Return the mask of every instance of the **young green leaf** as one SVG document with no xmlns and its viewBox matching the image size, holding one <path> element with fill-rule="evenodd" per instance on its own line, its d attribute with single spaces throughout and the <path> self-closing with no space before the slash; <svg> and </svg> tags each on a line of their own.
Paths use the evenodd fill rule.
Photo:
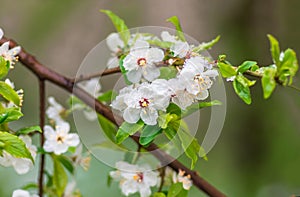
<svg viewBox="0 0 300 197">
<path fill-rule="evenodd" d="M 233 86 L 236 93 L 245 103 L 249 105 L 252 102 L 251 97 L 250 89 L 248 83 L 242 75 L 238 75 L 234 80 L 233 82 Z"/>
<path fill-rule="evenodd" d="M 155 193 L 154 193 L 152 197 L 165 197 L 167 196 L 163 193 L 161 192 L 157 192 Z"/>
<path fill-rule="evenodd" d="M 98 121 L 102 129 L 105 134 L 112 142 L 116 142 L 116 138 L 115 136 L 118 130 L 118 129 L 115 124 L 114 124 L 109 120 L 102 115 L 100 114 L 98 114 Z"/>
<path fill-rule="evenodd" d="M 143 129 L 141 133 L 139 141 L 141 145 L 145 146 L 152 142 L 155 138 L 158 135 L 162 132 L 161 128 L 157 125 L 151 126 L 153 125 L 146 125 Z"/>
<path fill-rule="evenodd" d="M 71 174 L 75 173 L 74 172 L 74 167 L 72 162 L 69 158 L 64 155 L 58 155 L 54 157 L 56 157 L 56 161 L 57 159 Z"/>
<path fill-rule="evenodd" d="M 0 79 L 1 79 L 7 75 L 10 69 L 10 65 L 9 61 L 6 61 L 1 55 L 0 58 Z"/>
<path fill-rule="evenodd" d="M 166 112 L 171 114 L 175 114 L 179 117 L 177 118 L 181 117 L 181 115 L 182 111 L 180 107 L 173 103 L 170 103 L 168 107 L 167 108 Z"/>
<path fill-rule="evenodd" d="M 16 135 L 27 135 L 33 132 L 38 132 L 42 133 L 42 128 L 41 130 L 40 126 L 33 126 L 29 127 L 25 127 L 20 129 L 16 132 Z"/>
<path fill-rule="evenodd" d="M 200 53 L 206 50 L 208 50 L 212 48 L 220 39 L 220 36 L 217 36 L 217 37 L 209 42 L 206 42 L 202 43 L 198 46 L 192 49 L 193 52 Z"/>
<path fill-rule="evenodd" d="M 279 43 L 276 38 L 269 34 L 267 35 L 270 43 L 270 49 L 273 60 L 273 61 L 276 65 L 279 70 L 280 66 L 280 50 Z"/>
<path fill-rule="evenodd" d="M 64 192 L 67 185 L 68 179 L 68 177 L 65 170 L 63 166 L 56 156 L 53 155 L 52 157 L 53 161 L 53 184 L 55 187 L 55 191 L 57 196 L 62 196 Z"/>
<path fill-rule="evenodd" d="M 152 40 L 147 40 L 147 42 L 151 45 L 152 45 L 162 48 L 170 48 L 173 44 L 172 42 L 162 41 L 158 39 L 154 39 Z"/>
<path fill-rule="evenodd" d="M 120 144 L 121 143 L 131 135 L 132 135 L 143 128 L 144 124 L 142 121 L 138 121 L 137 123 L 133 124 L 125 122 L 123 122 L 121 126 L 119 128 L 116 135 L 116 143 Z"/>
<path fill-rule="evenodd" d="M 98 97 L 97 99 L 102 102 L 110 102 L 115 99 L 116 95 L 116 92 L 112 91 L 114 90 L 110 90 L 105 92 L 99 96 Z"/>
<path fill-rule="evenodd" d="M 275 76 L 276 74 L 276 69 L 272 68 L 265 68 L 262 79 L 261 78 L 262 84 L 262 86 L 264 95 L 264 99 L 268 99 L 270 97 L 276 86 Z"/>
<path fill-rule="evenodd" d="M 180 22 L 177 16 L 173 16 L 169 18 L 168 17 L 167 21 L 170 22 L 175 26 L 176 30 L 176 34 L 181 41 L 186 41 L 186 40 L 183 33 Z"/>
<path fill-rule="evenodd" d="M 236 75 L 237 73 L 237 72 L 231 65 L 218 61 L 218 64 L 217 64 L 220 70 L 222 76 L 225 78 L 231 77 Z"/>
<path fill-rule="evenodd" d="M 0 131 L 0 142 L 4 144 L 3 149 L 7 152 L 13 156 L 17 158 L 27 158 L 31 160 L 34 164 L 34 161 L 30 152 L 27 148 L 25 143 L 18 137 L 7 132 L 4 132 Z"/>
<path fill-rule="evenodd" d="M 128 29 L 128 28 L 123 20 L 118 16 L 111 11 L 109 10 L 99 10 L 104 13 L 110 18 L 116 29 L 119 33 L 121 38 L 123 41 L 125 46 L 127 45 L 130 38 L 130 33 Z"/>
<path fill-rule="evenodd" d="M 171 185 L 168 191 L 168 193 L 167 197 L 178 197 L 178 194 L 183 190 L 183 186 L 181 182 L 177 182 L 179 183 L 175 183 Z"/>
<path fill-rule="evenodd" d="M 20 105 L 20 100 L 19 96 L 13 88 L 6 83 L 2 81 L 0 81 L 0 93 L 6 100 L 11 101 L 18 106 Z"/>
<path fill-rule="evenodd" d="M 161 67 L 160 70 L 160 74 L 159 78 L 161 79 L 165 79 L 168 80 L 172 78 L 175 78 L 178 72 L 175 67 Z"/>
<path fill-rule="evenodd" d="M 279 80 L 280 78 L 284 83 L 284 85 L 289 84 L 289 86 L 292 82 L 293 77 L 295 76 L 298 70 L 298 62 L 296 54 L 292 49 L 287 49 L 284 53 L 283 60 L 282 60 L 280 69 L 278 69 Z M 288 81 L 288 76 L 290 79 L 289 83 Z"/>
<path fill-rule="evenodd" d="M 199 110 L 200 109 L 207 107 L 215 106 L 218 105 L 222 105 L 222 103 L 221 102 L 217 100 L 212 100 L 214 101 L 206 102 L 201 102 L 195 103 L 190 106 L 185 109 L 187 110 L 184 110 L 182 114 L 182 118 L 186 117 Z"/>
<path fill-rule="evenodd" d="M 23 116 L 23 113 L 22 113 L 20 108 L 16 107 L 12 107 L 10 108 L 6 108 L 0 109 L 0 124 L 17 120 Z"/>
<path fill-rule="evenodd" d="M 173 121 L 178 119 L 178 116 L 176 114 L 164 113 L 160 113 L 158 119 L 157 119 L 159 127 L 163 129 L 166 129 L 168 126 L 169 122 Z"/>
<path fill-rule="evenodd" d="M 257 62 L 253 61 L 247 61 L 243 62 L 238 68 L 237 71 L 239 73 L 243 73 L 248 70 L 252 68 L 253 66 L 257 65 Z"/>
</svg>

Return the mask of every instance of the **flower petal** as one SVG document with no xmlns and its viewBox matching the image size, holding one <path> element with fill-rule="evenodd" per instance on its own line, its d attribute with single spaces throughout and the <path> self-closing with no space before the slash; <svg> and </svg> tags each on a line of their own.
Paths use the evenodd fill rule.
<svg viewBox="0 0 300 197">
<path fill-rule="evenodd" d="M 150 81 L 150 82 L 159 77 L 160 73 L 160 71 L 156 66 L 148 65 L 142 68 L 143 76 L 146 80 Z"/>
<path fill-rule="evenodd" d="M 133 83 L 138 83 L 141 79 L 142 73 L 140 68 L 132 70 L 131 70 L 126 73 L 126 75 L 129 81 Z"/>
<path fill-rule="evenodd" d="M 126 108 L 124 111 L 123 117 L 126 122 L 131 123 L 136 123 L 140 118 L 140 114 L 141 110 L 140 109 L 130 108 Z"/>
<path fill-rule="evenodd" d="M 142 111 L 140 113 L 141 119 L 148 125 L 156 125 L 157 123 L 158 114 L 157 110 L 153 108 L 148 108 L 150 109 L 142 109 Z"/>
<path fill-rule="evenodd" d="M 118 48 L 122 48 L 124 47 L 124 43 L 123 42 L 120 38 L 118 33 L 111 33 L 106 39 L 107 46 L 108 46 L 111 51 L 116 52 L 120 49 Z"/>
<path fill-rule="evenodd" d="M 80 142 L 80 140 L 78 134 L 74 133 L 69 134 L 67 135 L 65 143 L 69 146 L 74 146 L 74 147 L 78 145 Z"/>
</svg>

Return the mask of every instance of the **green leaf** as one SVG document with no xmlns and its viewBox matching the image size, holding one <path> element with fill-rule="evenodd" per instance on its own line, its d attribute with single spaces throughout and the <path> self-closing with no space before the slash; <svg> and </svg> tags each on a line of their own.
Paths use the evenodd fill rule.
<svg viewBox="0 0 300 197">
<path fill-rule="evenodd" d="M 6 61 L 3 56 L 0 56 L 0 77 L 1 79 L 7 75 L 10 69 L 10 65 L 9 61 Z"/>
<path fill-rule="evenodd" d="M 106 183 L 107 187 L 110 187 L 113 179 L 112 178 L 108 173 L 107 178 L 107 182 Z"/>
<path fill-rule="evenodd" d="M 178 131 L 178 135 L 181 141 L 183 150 L 185 150 L 185 154 L 190 158 L 192 163 L 191 164 L 191 169 L 193 169 L 194 168 L 196 163 L 198 159 L 198 154 L 200 150 L 200 145 L 199 145 L 197 140 L 187 132 L 185 128 L 185 123 L 183 126 L 181 125 Z M 183 124 L 182 122 L 181 124 Z"/>
<path fill-rule="evenodd" d="M 160 74 L 159 78 L 161 79 L 165 79 L 168 80 L 176 77 L 178 72 L 177 71 L 175 67 L 161 67 L 160 70 Z"/>
<path fill-rule="evenodd" d="M 205 161 L 208 161 L 208 158 L 204 149 L 201 145 L 198 153 L 199 157 L 203 158 Z"/>
<path fill-rule="evenodd" d="M 293 78 L 296 74 L 298 70 L 298 63 L 296 53 L 291 49 L 287 49 L 284 53 L 283 60 L 282 60 L 280 69 L 278 69 L 279 77 L 284 83 L 284 85 L 289 84 L 289 85 L 292 84 L 292 80 Z M 288 81 L 288 76 L 290 79 L 289 83 Z"/>
<path fill-rule="evenodd" d="M 104 13 L 110 18 L 116 29 L 119 33 L 121 38 L 123 41 L 125 46 L 127 45 L 130 38 L 130 33 L 128 29 L 128 28 L 123 20 L 118 16 L 111 11 L 109 10 L 99 10 Z"/>
<path fill-rule="evenodd" d="M 218 61 L 218 64 L 217 64 L 220 70 L 221 74 L 224 78 L 226 78 L 234 76 L 238 73 L 237 72 L 231 65 Z"/>
<path fill-rule="evenodd" d="M 173 121 L 178 119 L 178 116 L 176 114 L 164 113 L 160 113 L 158 119 L 157 119 L 159 127 L 163 129 L 166 129 L 168 126 L 169 122 Z"/>
<path fill-rule="evenodd" d="M 114 124 L 109 120 L 102 115 L 100 114 L 98 114 L 98 120 L 101 127 L 106 136 L 113 142 L 116 142 L 116 137 L 115 137 L 117 133 L 118 129 L 116 125 Z"/>
<path fill-rule="evenodd" d="M 143 128 L 144 124 L 142 121 L 138 121 L 137 123 L 133 124 L 125 122 L 124 121 L 118 130 L 116 136 L 116 143 L 120 144 L 121 143 L 131 135 L 135 134 L 135 133 Z"/>
<path fill-rule="evenodd" d="M 20 100 L 19 96 L 14 89 L 4 82 L 2 81 L 0 81 L 0 93 L 6 100 L 11 101 L 18 106 L 20 105 Z"/>
<path fill-rule="evenodd" d="M 116 93 L 112 90 L 110 90 L 104 93 L 99 96 L 98 97 L 97 99 L 102 102 L 110 102 L 115 99 L 116 95 Z"/>
<path fill-rule="evenodd" d="M 163 193 L 161 192 L 157 192 L 155 193 L 154 193 L 152 197 L 165 197 L 167 196 Z"/>
<path fill-rule="evenodd" d="M 153 125 L 146 125 L 143 129 L 141 133 L 139 141 L 141 145 L 145 146 L 152 142 L 155 138 L 158 135 L 162 132 L 161 128 L 157 125 L 151 126 Z"/>
<path fill-rule="evenodd" d="M 60 161 L 58 160 L 57 156 L 53 155 L 52 154 L 53 162 L 53 184 L 55 187 L 55 191 L 57 196 L 62 196 L 67 185 L 68 179 L 68 177 L 64 168 Z"/>
<path fill-rule="evenodd" d="M 239 73 L 243 73 L 248 70 L 252 68 L 253 66 L 257 65 L 257 62 L 253 61 L 247 61 L 243 62 L 238 68 L 237 71 Z"/>
<path fill-rule="evenodd" d="M 206 42 L 202 43 L 198 46 L 192 49 L 194 50 L 191 51 L 198 53 L 200 53 L 206 50 L 208 50 L 212 48 L 212 46 L 213 46 L 220 40 L 220 36 L 217 36 L 216 38 L 209 42 Z"/>
<path fill-rule="evenodd" d="M 127 75 L 126 76 L 127 71 L 123 65 L 123 61 L 126 56 L 127 55 L 124 55 L 120 57 L 119 64 L 121 72 L 124 78 L 125 82 L 127 85 L 131 85 L 132 83 L 128 80 Z"/>
<path fill-rule="evenodd" d="M 265 68 L 262 79 L 261 78 L 262 84 L 262 86 L 264 95 L 264 99 L 268 99 L 270 97 L 276 86 L 275 76 L 276 74 L 276 69 L 272 68 Z"/>
<path fill-rule="evenodd" d="M 182 111 L 180 107 L 173 103 L 170 103 L 166 110 L 166 112 L 171 114 L 175 114 L 179 117 L 181 117 L 181 115 Z"/>
<path fill-rule="evenodd" d="M 177 16 L 173 16 L 169 18 L 168 17 L 167 21 L 170 22 L 175 26 L 176 30 L 176 34 L 181 41 L 186 41 L 186 40 L 183 33 L 180 22 Z"/>
<path fill-rule="evenodd" d="M 72 161 L 67 157 L 63 155 L 57 155 L 56 158 L 72 175 L 74 172 L 74 167 Z"/>
<path fill-rule="evenodd" d="M 181 182 L 177 182 L 179 183 L 175 183 L 171 185 L 168 191 L 168 193 L 167 197 L 178 197 L 178 194 L 183 190 L 183 186 Z"/>
<path fill-rule="evenodd" d="M 31 160 L 34 164 L 34 161 L 30 152 L 27 148 L 26 145 L 18 136 L 10 134 L 11 133 L 0 131 L 0 142 L 4 144 L 3 149 L 7 152 L 13 156 L 17 158 L 27 158 Z"/>
<path fill-rule="evenodd" d="M 23 116 L 22 112 L 20 111 L 21 109 L 17 107 L 13 107 L 9 108 L 4 108 L 0 109 L 0 124 L 17 120 Z"/>
<path fill-rule="evenodd" d="M 276 65 L 278 69 L 279 69 L 281 65 L 280 64 L 280 50 L 279 43 L 276 38 L 269 34 L 267 35 L 270 43 L 270 49 L 273 60 L 273 61 Z"/>
<path fill-rule="evenodd" d="M 236 93 L 245 103 L 249 105 L 252 102 L 251 97 L 250 89 L 248 83 L 243 76 L 239 75 L 234 79 L 233 84 L 233 86 Z"/>
<path fill-rule="evenodd" d="M 162 41 L 158 39 L 154 39 L 152 40 L 147 40 L 147 42 L 151 45 L 152 45 L 162 48 L 169 48 L 174 44 L 171 42 Z"/>
<path fill-rule="evenodd" d="M 27 190 L 34 189 L 38 189 L 38 184 L 33 182 L 31 183 L 29 183 L 21 187 L 23 188 L 20 189 Z"/>
<path fill-rule="evenodd" d="M 16 132 L 16 135 L 27 135 L 33 132 L 38 132 L 42 133 L 42 131 L 40 127 L 41 126 L 33 126 L 29 127 L 25 127 L 20 129 Z"/>
<path fill-rule="evenodd" d="M 190 106 L 185 109 L 187 110 L 184 110 L 182 114 L 182 118 L 185 117 L 186 117 L 195 112 L 203 108 L 208 107 L 219 105 L 223 105 L 222 104 L 221 102 L 217 100 L 212 100 L 214 101 L 206 102 L 200 102 L 193 104 Z"/>
</svg>

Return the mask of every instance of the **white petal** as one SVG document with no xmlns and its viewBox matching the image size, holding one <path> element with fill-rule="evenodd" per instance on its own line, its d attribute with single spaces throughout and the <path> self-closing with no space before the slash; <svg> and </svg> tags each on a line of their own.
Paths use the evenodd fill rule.
<svg viewBox="0 0 300 197">
<path fill-rule="evenodd" d="M 55 139 L 56 135 L 56 134 L 52 127 L 48 125 L 44 126 L 44 135 L 47 140 L 51 140 Z"/>
<path fill-rule="evenodd" d="M 57 145 L 56 141 L 54 141 L 46 140 L 43 146 L 43 149 L 47 152 L 53 152 L 55 148 L 56 144 Z"/>
<path fill-rule="evenodd" d="M 30 168 L 34 166 L 33 165 L 32 163 L 29 159 L 21 158 L 16 158 L 13 163 L 13 166 L 15 170 L 18 174 L 27 174 L 25 173 L 29 172 Z"/>
<path fill-rule="evenodd" d="M 130 54 L 128 54 L 124 59 L 123 61 L 123 65 L 125 69 L 129 71 L 137 69 L 140 66 L 137 64 L 137 60 L 139 59 L 139 57 L 135 57 Z"/>
<path fill-rule="evenodd" d="M 30 193 L 28 191 L 19 189 L 18 190 L 14 190 L 13 195 L 12 193 L 12 197 L 30 197 Z"/>
<path fill-rule="evenodd" d="M 199 92 L 196 96 L 195 98 L 198 100 L 202 100 L 206 99 L 209 95 L 209 94 L 208 90 L 206 90 Z"/>
<path fill-rule="evenodd" d="M 126 73 L 126 75 L 129 81 L 133 83 L 138 83 L 141 79 L 142 74 L 142 70 L 139 68 L 140 69 L 131 70 Z"/>
<path fill-rule="evenodd" d="M 1 55 L 8 52 L 9 48 L 9 42 L 6 42 L 3 44 L 2 45 L 0 48 L 0 55 Z"/>
<path fill-rule="evenodd" d="M 197 56 L 186 60 L 184 66 L 185 69 L 192 69 L 195 75 L 197 73 L 202 73 L 204 70 L 205 60 L 202 60 L 204 59 L 198 56 Z"/>
<path fill-rule="evenodd" d="M 111 51 L 116 52 L 120 49 L 118 48 L 122 48 L 124 47 L 124 43 L 123 42 L 120 38 L 118 33 L 111 33 L 106 39 L 107 46 L 108 46 Z"/>
<path fill-rule="evenodd" d="M 89 121 L 93 121 L 97 119 L 97 113 L 94 111 L 90 109 L 89 110 L 85 110 L 83 111 L 84 115 Z"/>
<path fill-rule="evenodd" d="M 3 30 L 0 28 L 0 38 L 1 40 L 4 34 Z"/>
<path fill-rule="evenodd" d="M 159 77 L 160 73 L 160 71 L 157 67 L 148 65 L 147 66 L 142 68 L 143 76 L 146 80 L 150 81 L 150 82 Z"/>
<path fill-rule="evenodd" d="M 137 192 L 139 188 L 138 187 L 138 183 L 135 181 L 131 180 L 127 180 L 123 182 L 120 186 L 123 194 L 127 196 L 129 195 Z"/>
<path fill-rule="evenodd" d="M 63 135 L 67 134 L 70 130 L 70 124 L 67 122 L 60 122 L 56 124 L 56 132 L 61 135 Z"/>
<path fill-rule="evenodd" d="M 156 172 L 151 171 L 148 171 L 144 172 L 144 177 L 143 182 L 147 185 L 152 187 L 153 186 L 157 185 L 158 179 L 158 173 Z"/>
<path fill-rule="evenodd" d="M 190 49 L 190 48 L 187 42 L 184 42 L 178 41 L 174 44 L 176 45 L 171 46 L 171 51 L 175 52 L 174 53 L 174 56 L 178 56 L 178 57 L 182 58 L 186 56 Z"/>
<path fill-rule="evenodd" d="M 114 68 L 119 66 L 119 61 L 118 57 L 113 57 L 109 58 L 109 60 L 107 62 L 107 68 Z"/>
<path fill-rule="evenodd" d="M 5 79 L 5 83 L 8 84 L 13 90 L 15 88 L 14 84 L 11 80 L 10 82 L 10 79 L 6 78 L 8 79 Z"/>
<path fill-rule="evenodd" d="M 141 119 L 146 123 L 144 124 L 151 125 L 156 125 L 157 123 L 158 114 L 157 110 L 154 109 L 154 108 L 151 108 L 147 109 L 142 109 L 142 111 L 140 113 Z"/>
<path fill-rule="evenodd" d="M 63 153 L 67 152 L 67 151 L 69 147 L 67 144 L 63 143 L 59 144 L 56 144 L 56 146 L 54 146 L 54 148 L 53 152 L 57 155 L 59 155 Z"/>
<path fill-rule="evenodd" d="M 171 42 L 175 43 L 176 41 L 175 36 L 170 34 L 170 33 L 166 31 L 162 31 L 161 36 L 162 40 L 167 42 Z"/>
<path fill-rule="evenodd" d="M 148 42 L 140 39 L 138 39 L 134 44 L 131 49 L 133 50 L 142 49 L 148 49 L 150 46 Z"/>
<path fill-rule="evenodd" d="M 162 61 L 164 57 L 164 53 L 163 50 L 162 50 L 158 48 L 150 48 L 148 51 L 147 56 L 147 60 L 149 64 L 152 63 L 150 64 L 157 62 Z"/>
<path fill-rule="evenodd" d="M 18 55 L 20 53 L 21 49 L 21 48 L 22 47 L 18 46 L 16 47 L 15 47 L 9 50 L 8 53 L 9 55 L 14 56 Z"/>
<path fill-rule="evenodd" d="M 214 78 L 217 76 L 218 76 L 218 72 L 215 70 L 208 70 L 204 72 L 203 75 Z"/>
<path fill-rule="evenodd" d="M 3 154 L 1 158 L 0 156 L 0 165 L 5 166 L 3 167 L 8 167 L 12 165 L 12 162 L 13 158 L 10 154 L 5 151 L 3 151 Z"/>
<path fill-rule="evenodd" d="M 69 146 L 74 146 L 74 147 L 78 145 L 80 142 L 80 140 L 78 134 L 72 133 L 67 135 L 65 143 Z"/>
<path fill-rule="evenodd" d="M 151 191 L 150 187 L 145 184 L 139 184 L 139 187 L 140 197 L 149 197 L 151 195 Z"/>
<path fill-rule="evenodd" d="M 130 108 L 126 108 L 123 115 L 124 120 L 129 123 L 136 123 L 140 118 L 140 111 L 141 111 L 140 109 Z"/>
</svg>

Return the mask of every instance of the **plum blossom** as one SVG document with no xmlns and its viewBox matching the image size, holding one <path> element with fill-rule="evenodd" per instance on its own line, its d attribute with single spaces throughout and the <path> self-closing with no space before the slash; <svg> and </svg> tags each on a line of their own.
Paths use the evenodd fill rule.
<svg viewBox="0 0 300 197">
<path fill-rule="evenodd" d="M 69 147 L 73 147 L 77 146 L 80 142 L 79 137 L 77 134 L 73 133 L 69 133 L 70 129 L 70 127 L 69 123 L 65 122 L 61 122 L 60 124 L 56 125 L 55 131 L 51 126 L 46 125 L 44 128 L 44 133 L 46 140 L 43 147 L 46 152 L 54 152 L 54 154 L 59 155 L 66 152 L 67 151 Z"/>
<path fill-rule="evenodd" d="M 189 190 L 193 184 L 191 178 L 192 177 L 188 174 L 189 175 L 185 175 L 185 171 L 184 171 L 180 169 L 179 170 L 178 175 L 174 170 L 173 177 L 173 181 L 174 183 L 181 182 L 183 184 L 183 188 L 186 190 Z"/>
<path fill-rule="evenodd" d="M 195 99 L 198 100 L 203 100 L 207 98 L 209 94 L 208 89 L 212 87 L 213 82 L 211 78 L 215 79 L 214 78 L 218 75 L 218 71 L 214 70 L 207 69 L 209 66 L 203 58 L 199 56 L 197 56 L 186 60 L 183 69 L 182 69 L 178 78 L 184 82 L 186 90 L 191 94 L 195 95 Z"/>
<path fill-rule="evenodd" d="M 20 189 L 16 189 L 18 190 L 14 190 L 12 196 L 13 197 L 38 197 L 40 196 L 36 194 L 32 194 L 32 196 L 28 191 Z"/>
<path fill-rule="evenodd" d="M 79 86 L 85 90 L 88 93 L 92 96 L 96 98 L 101 95 L 100 90 L 101 90 L 101 86 L 99 82 L 99 78 L 94 78 L 79 84 Z M 85 110 L 84 108 L 83 112 L 85 116 L 89 121 L 93 121 L 97 119 L 97 114 L 94 110 L 89 107 L 85 107 Z"/>
<path fill-rule="evenodd" d="M 75 153 L 71 155 L 71 158 L 74 164 L 77 166 L 79 165 L 80 166 L 85 170 L 87 171 L 89 169 L 91 158 L 88 153 L 85 157 L 82 152 L 83 148 L 82 144 L 79 144 L 79 145 L 76 149 Z"/>
<path fill-rule="evenodd" d="M 187 42 L 181 41 L 176 38 L 176 36 L 172 35 L 168 32 L 167 31 L 163 31 L 161 34 L 161 37 L 163 41 L 169 42 L 173 43 L 173 44 L 170 49 L 174 54 L 174 57 L 178 57 L 183 58 L 187 56 L 191 51 L 191 47 L 190 46 Z"/>
<path fill-rule="evenodd" d="M 46 116 L 47 114 L 48 118 L 54 121 L 55 121 L 56 124 L 60 124 L 60 123 L 64 122 L 63 116 L 65 115 L 66 109 L 56 101 L 54 97 L 50 96 L 52 97 L 48 97 L 48 103 L 51 105 L 47 108 L 46 112 Z"/>
<path fill-rule="evenodd" d="M 10 154 L 5 151 L 3 151 L 3 155 L 4 156 L 0 157 L 0 164 L 6 167 L 13 166 L 17 174 L 26 174 L 32 167 L 33 169 L 33 164 L 31 160 L 27 158 L 18 158 L 14 157 Z M 32 142 L 30 137 L 28 136 L 22 135 L 18 137 L 25 143 L 27 148 L 31 154 L 32 158 L 35 159 L 37 150 L 36 146 L 32 145 Z"/>
<path fill-rule="evenodd" d="M 126 75 L 129 81 L 133 83 L 138 83 L 142 78 L 147 80 L 148 81 L 152 81 L 160 76 L 160 72 L 158 67 L 156 67 L 155 63 L 162 61 L 164 57 L 164 53 L 161 49 L 157 48 L 149 48 L 150 46 L 147 42 L 143 41 L 140 41 L 138 45 L 131 49 L 130 53 L 125 57 L 123 61 L 123 65 L 124 67 L 127 71 Z"/>
<path fill-rule="evenodd" d="M 133 165 L 126 162 L 121 161 L 116 163 L 116 166 L 117 170 L 115 171 L 110 172 L 110 176 L 116 181 L 120 181 L 120 187 L 123 194 L 127 196 L 134 193 L 139 192 L 141 197 L 149 197 L 151 194 L 151 190 L 150 188 L 157 185 L 160 181 L 159 177 L 159 173 L 155 171 L 151 171 L 151 169 L 148 165 L 143 166 Z"/>
<path fill-rule="evenodd" d="M 13 68 L 13 66 L 18 59 L 17 55 L 20 53 L 21 49 L 21 47 L 19 46 L 15 47 L 11 49 L 9 49 L 9 42 L 6 42 L 0 46 L 0 56 L 2 56 L 5 60 L 10 62 L 10 67 Z M 1 40 L 4 34 L 3 30 L 0 27 L 0 38 Z"/>
<path fill-rule="evenodd" d="M 20 101 L 20 106 L 22 106 L 23 101 L 24 93 L 23 89 L 20 89 L 15 92 L 18 94 Z M 5 78 L 5 83 L 11 87 L 13 89 L 15 89 L 15 87 L 14 83 L 7 78 L 6 80 Z M 6 106 L 8 108 L 17 106 L 12 102 L 11 101 L 7 103 Z"/>
<path fill-rule="evenodd" d="M 145 82 L 141 84 L 141 85 L 134 89 L 127 89 L 122 93 L 120 97 L 117 97 L 115 101 L 111 105 L 113 108 L 123 112 L 123 117 L 126 122 L 131 123 L 136 123 L 139 119 L 143 120 L 145 124 L 152 125 L 156 125 L 158 116 L 158 110 L 165 110 L 169 104 L 169 99 L 168 95 L 164 95 L 164 92 L 160 92 L 153 87 L 150 83 Z"/>
<path fill-rule="evenodd" d="M 122 51 L 124 47 L 124 43 L 121 39 L 118 33 L 111 33 L 106 39 L 106 43 L 108 47 L 112 52 L 112 57 L 108 59 L 107 66 L 108 68 L 112 68 L 118 66 L 118 53 L 122 52 Z"/>
</svg>

